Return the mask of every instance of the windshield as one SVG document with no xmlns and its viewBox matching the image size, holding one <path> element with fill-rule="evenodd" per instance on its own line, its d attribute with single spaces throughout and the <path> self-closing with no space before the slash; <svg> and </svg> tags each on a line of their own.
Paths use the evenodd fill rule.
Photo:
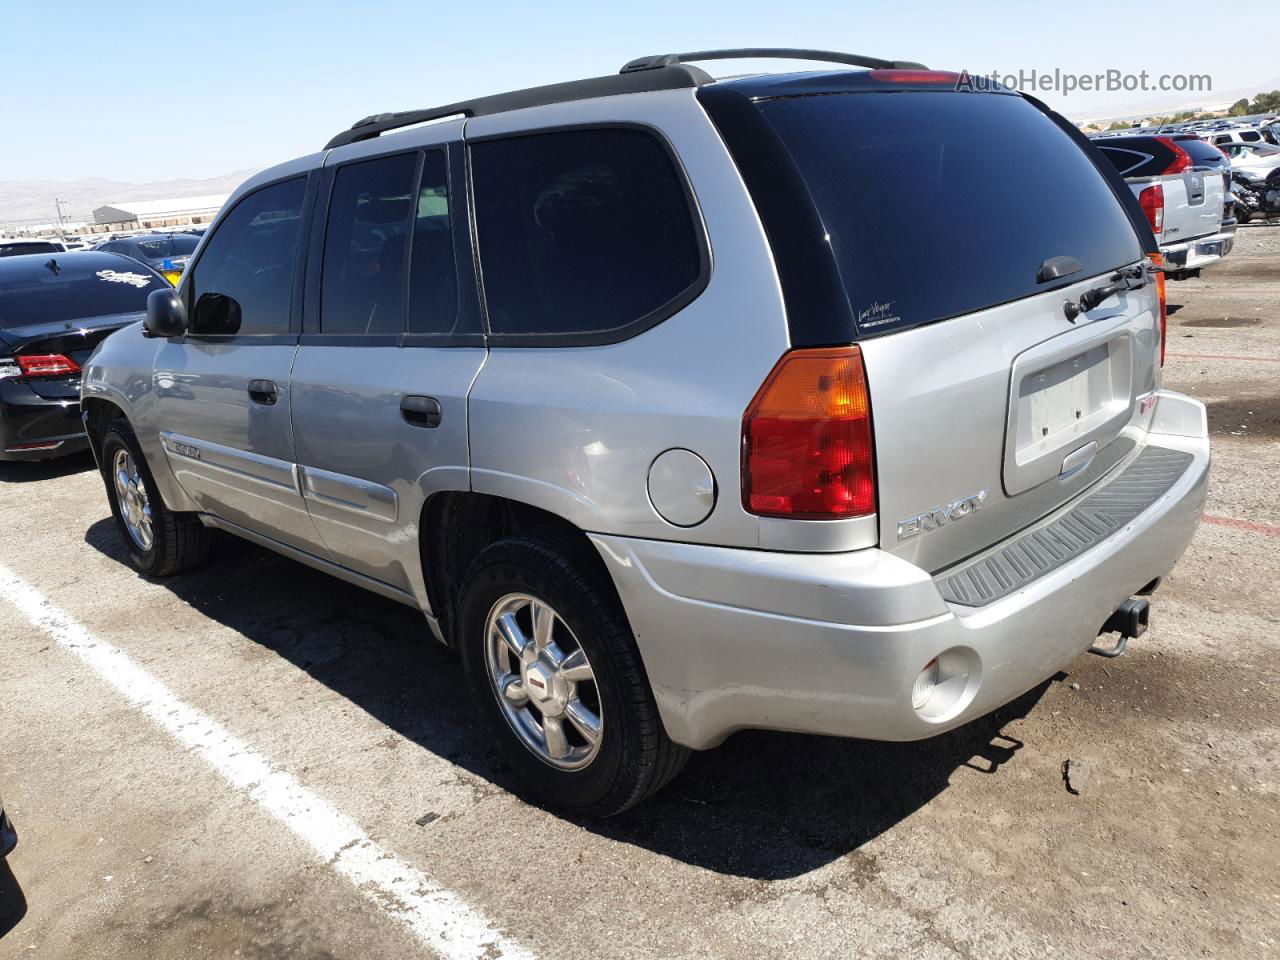
<svg viewBox="0 0 1280 960">
<path fill-rule="evenodd" d="M 0 330 L 40 323 L 57 323 L 125 313 L 144 313 L 149 292 L 169 287 L 166 282 L 141 265 L 127 266 L 128 261 L 118 260 L 119 267 L 112 265 L 113 258 L 95 258 L 90 265 L 58 264 L 57 273 L 48 265 L 58 263 L 52 259 L 37 268 L 17 274 L 6 272 L 0 275 Z"/>
<path fill-rule="evenodd" d="M 1142 258 L 1140 242 L 1123 206 L 1093 162 L 1051 119 L 1022 98 L 1014 96 L 922 91 L 886 93 L 851 93 L 781 98 L 760 103 L 760 109 L 789 151 L 817 207 L 861 333 L 881 333 L 961 315 L 1053 289 L 1036 283 L 1040 264 L 1054 256 L 1071 256 L 1082 264 L 1070 282 L 1109 271 Z"/>
</svg>

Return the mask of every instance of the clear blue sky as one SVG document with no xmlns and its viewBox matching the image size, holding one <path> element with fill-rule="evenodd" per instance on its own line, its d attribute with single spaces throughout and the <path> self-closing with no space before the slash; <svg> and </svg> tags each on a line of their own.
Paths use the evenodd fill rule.
<svg viewBox="0 0 1280 960">
<path fill-rule="evenodd" d="M 673 50 L 759 45 L 826 48 L 921 61 L 931 66 L 980 72 L 1026 68 L 1091 72 L 1111 68 L 1158 73 L 1210 73 L 1217 91 L 1276 84 L 1280 63 L 1262 40 L 1280 34 L 1280 4 L 1251 4 L 1246 22 L 1227 15 L 1234 8 L 1205 0 L 1138 5 L 1106 0 L 1028 3 L 940 2 L 865 3 L 734 0 L 697 4 L 651 0 L 645 4 L 488 0 L 449 3 L 397 2 L 342 3 L 259 0 L 34 3 L 0 0 L 0 74 L 6 81 L 0 121 L 0 180 L 65 179 L 98 176 L 130 181 L 209 176 L 268 164 L 317 149 L 335 132 L 369 113 L 426 106 L 524 86 L 613 72 L 634 56 Z M 1134 103 L 1134 94 L 1047 96 L 1059 108 L 1076 114 Z M 1258 42 L 1247 44 L 1234 34 L 1238 28 Z"/>
</svg>

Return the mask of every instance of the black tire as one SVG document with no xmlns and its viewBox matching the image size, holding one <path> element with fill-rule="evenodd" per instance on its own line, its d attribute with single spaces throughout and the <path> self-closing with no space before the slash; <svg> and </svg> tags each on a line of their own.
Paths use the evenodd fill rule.
<svg viewBox="0 0 1280 960">
<path fill-rule="evenodd" d="M 166 577 L 198 567 L 207 558 L 213 534 L 192 514 L 170 511 L 165 505 L 134 433 L 126 419 L 120 418 L 110 423 L 104 431 L 99 450 L 99 461 L 113 516 L 132 565 L 141 573 L 155 577 Z M 114 477 L 114 465 L 119 451 L 127 451 L 132 458 L 146 493 L 151 515 L 152 543 L 145 550 L 132 536 L 125 522 Z"/>
<path fill-rule="evenodd" d="M 459 652 L 472 693 L 522 782 L 553 805 L 583 817 L 608 817 L 630 808 L 662 788 L 682 767 L 690 752 L 667 738 L 630 626 L 611 582 L 586 551 L 590 547 L 558 534 L 528 534 L 503 539 L 484 549 L 473 562 L 464 581 L 460 619 Z M 599 750 L 584 768 L 566 771 L 546 763 L 515 731 L 498 701 L 486 657 L 486 622 L 497 601 L 510 594 L 526 594 L 552 606 L 590 661 L 604 721 Z"/>
<path fill-rule="evenodd" d="M 1251 218 L 1251 213 L 1240 206 L 1238 204 L 1235 209 L 1235 214 L 1238 224 L 1246 224 L 1250 222 Z"/>
</svg>

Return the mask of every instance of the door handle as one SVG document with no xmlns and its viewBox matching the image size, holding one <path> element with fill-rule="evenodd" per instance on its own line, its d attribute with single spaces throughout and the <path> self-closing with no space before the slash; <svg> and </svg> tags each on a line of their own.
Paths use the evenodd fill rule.
<svg viewBox="0 0 1280 960">
<path fill-rule="evenodd" d="M 442 411 L 440 403 L 436 398 L 425 396 L 414 396 L 410 395 L 402 398 L 400 406 L 402 417 L 408 423 L 414 426 L 429 428 L 437 427 L 441 423 Z"/>
<path fill-rule="evenodd" d="M 276 384 L 269 380 L 257 379 L 248 381 L 247 390 L 252 400 L 257 403 L 267 405 L 274 405 L 278 399 L 278 390 Z"/>
</svg>

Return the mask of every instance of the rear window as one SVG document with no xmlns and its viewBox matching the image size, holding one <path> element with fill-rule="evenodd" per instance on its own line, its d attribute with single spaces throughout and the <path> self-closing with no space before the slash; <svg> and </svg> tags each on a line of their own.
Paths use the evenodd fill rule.
<svg viewBox="0 0 1280 960">
<path fill-rule="evenodd" d="M 0 245 L 0 257 L 45 253 L 62 252 L 64 247 L 48 242 L 31 242 L 27 243 Z"/>
<path fill-rule="evenodd" d="M 157 259 L 181 256 L 189 256 L 194 250 L 198 243 L 198 238 L 184 236 L 138 242 L 138 246 L 143 255 L 151 259 Z"/>
<path fill-rule="evenodd" d="M 1227 156 L 1215 146 L 1198 138 L 1177 138 L 1174 142 L 1191 157 L 1193 163 L 1196 168 L 1222 168 L 1228 165 Z"/>
<path fill-rule="evenodd" d="M 49 322 L 64 322 L 125 313 L 144 313 L 149 292 L 169 287 L 165 281 L 141 265 L 122 259 L 96 256 L 88 265 L 52 259 L 34 269 L 15 275 L 6 270 L 0 277 L 0 330 Z"/>
<path fill-rule="evenodd" d="M 824 225 L 860 334 L 879 334 L 957 316 L 1046 291 L 1053 284 L 1037 285 L 1037 272 L 1045 259 L 1064 255 L 1076 258 L 1084 268 L 1065 282 L 1103 273 L 1142 258 L 1140 242 L 1123 207 L 1089 157 L 1048 117 L 1018 96 L 922 92 L 856 93 L 774 99 L 759 107 L 787 147 L 808 187 Z"/>
</svg>

